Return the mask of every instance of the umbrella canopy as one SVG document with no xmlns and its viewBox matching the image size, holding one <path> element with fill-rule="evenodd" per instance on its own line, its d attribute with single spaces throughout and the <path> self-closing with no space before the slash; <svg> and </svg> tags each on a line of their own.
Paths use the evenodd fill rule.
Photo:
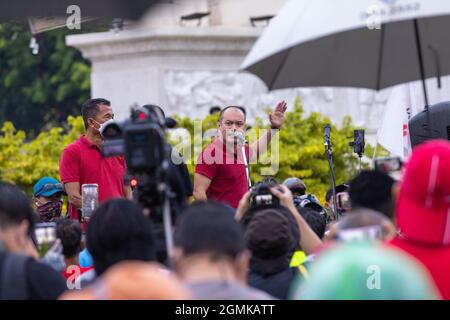
<svg viewBox="0 0 450 320">
<path fill-rule="evenodd" d="M 0 1 L 0 20 L 7 20 L 32 17 L 67 17 L 67 8 L 72 5 L 80 6 L 80 10 L 83 17 L 121 18 L 135 20 L 139 18 L 150 6 L 161 0 L 135 0 L 131 1 L 115 0 L 40 0 L 39 2 L 27 0 L 17 0 L 13 1 Z"/>
<path fill-rule="evenodd" d="M 241 66 L 241 70 L 246 70 L 260 77 L 270 89 L 323 86 L 371 88 L 377 90 L 406 82 L 450 74 L 450 37 L 448 33 L 450 29 L 450 1 L 443 0 L 289 0 L 260 37 Z"/>
</svg>

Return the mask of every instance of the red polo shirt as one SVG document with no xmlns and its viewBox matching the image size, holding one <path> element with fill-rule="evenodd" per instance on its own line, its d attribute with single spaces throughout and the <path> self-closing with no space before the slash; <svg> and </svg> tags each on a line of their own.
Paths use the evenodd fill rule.
<svg viewBox="0 0 450 320">
<path fill-rule="evenodd" d="M 227 153 L 225 146 L 217 137 L 213 142 L 206 147 L 198 159 L 195 172 L 205 176 L 212 181 L 206 193 L 208 199 L 219 201 L 228 204 L 233 208 L 237 208 L 240 200 L 248 190 L 248 182 L 244 163 L 241 148 L 236 149 Z M 249 149 L 248 144 L 245 149 L 248 161 Z"/>
<path fill-rule="evenodd" d="M 78 140 L 72 143 L 65 148 L 62 154 L 60 162 L 60 176 L 62 183 L 76 182 L 80 182 L 80 195 L 81 193 L 81 184 L 98 184 L 99 204 L 109 199 L 125 196 L 124 185 L 124 175 L 126 171 L 126 165 L 123 157 L 112 157 L 102 158 L 99 147 L 93 144 L 83 135 Z M 78 215 L 77 208 L 69 204 L 69 211 L 71 219 L 78 219 Z"/>
</svg>

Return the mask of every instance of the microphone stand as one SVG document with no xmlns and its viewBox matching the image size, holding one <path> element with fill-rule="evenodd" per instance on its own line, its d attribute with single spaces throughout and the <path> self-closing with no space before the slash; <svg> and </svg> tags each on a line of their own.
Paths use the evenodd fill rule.
<svg viewBox="0 0 450 320">
<path fill-rule="evenodd" d="M 252 186 L 251 183 L 250 176 L 249 167 L 245 150 L 245 140 L 244 142 L 240 142 L 243 156 L 244 164 L 245 166 L 248 183 L 248 190 L 250 190 Z"/>
<path fill-rule="evenodd" d="M 252 186 L 250 177 L 249 166 L 245 150 L 246 141 L 245 140 L 245 136 L 242 134 L 236 134 L 235 132 L 235 136 L 238 140 L 239 145 L 241 146 L 241 150 L 243 157 L 244 164 L 246 172 L 248 184 L 248 190 L 250 190 Z"/>
<path fill-rule="evenodd" d="M 327 156 L 329 166 L 330 170 L 330 174 L 332 186 L 333 204 L 333 211 L 334 221 L 337 221 L 339 217 L 337 208 L 336 189 L 333 161 L 332 156 L 332 148 L 331 143 L 329 139 L 325 139 L 325 149 Z"/>
</svg>

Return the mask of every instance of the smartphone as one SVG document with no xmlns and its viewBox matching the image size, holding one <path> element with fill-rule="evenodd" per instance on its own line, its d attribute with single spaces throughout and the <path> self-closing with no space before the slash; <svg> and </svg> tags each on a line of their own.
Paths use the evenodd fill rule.
<svg viewBox="0 0 450 320">
<path fill-rule="evenodd" d="M 403 165 L 402 160 L 398 157 L 388 157 L 386 158 L 378 158 L 374 160 L 374 165 L 375 169 L 385 173 L 388 174 L 400 171 Z"/>
<path fill-rule="evenodd" d="M 351 209 L 351 205 L 350 198 L 348 192 L 341 192 L 336 194 L 337 206 L 338 209 L 347 211 Z"/>
<path fill-rule="evenodd" d="M 40 256 L 44 256 L 51 247 L 52 247 L 56 240 L 56 225 L 53 221 L 52 223 L 39 223 L 35 225 L 35 233 L 38 247 L 38 251 Z"/>
<path fill-rule="evenodd" d="M 91 217 L 93 212 L 97 209 L 98 205 L 98 184 L 83 184 L 82 187 L 82 216 L 83 220 L 89 220 Z"/>
</svg>

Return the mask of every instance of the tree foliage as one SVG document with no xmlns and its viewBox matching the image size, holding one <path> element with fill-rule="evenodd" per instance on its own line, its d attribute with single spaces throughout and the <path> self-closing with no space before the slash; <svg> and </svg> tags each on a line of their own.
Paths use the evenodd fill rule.
<svg viewBox="0 0 450 320">
<path fill-rule="evenodd" d="M 47 32 L 38 35 L 39 51 L 38 55 L 33 55 L 30 46 L 31 34 L 26 23 L 22 22 L 8 22 L 0 25 L 0 125 L 6 121 L 12 121 L 18 129 L 26 130 L 28 136 L 35 136 L 43 127 L 50 128 L 64 122 L 68 115 L 79 113 L 79 107 L 90 95 L 90 65 L 87 60 L 83 59 L 80 52 L 74 48 L 65 45 L 65 36 L 70 32 L 66 28 Z"/>
<path fill-rule="evenodd" d="M 16 183 L 31 194 L 32 186 L 43 176 L 59 177 L 59 162 L 60 156 L 65 146 L 77 139 L 84 130 L 82 118 L 69 116 L 67 128 L 57 127 L 41 132 L 34 140 L 26 141 L 24 131 L 16 130 L 11 122 L 6 122 L 0 132 L 0 179 Z M 281 181 L 288 177 L 295 176 L 304 180 L 308 188 L 308 192 L 315 194 L 323 201 L 326 190 L 330 188 L 330 179 L 328 163 L 325 155 L 323 141 L 323 127 L 331 121 L 317 113 L 313 113 L 306 117 L 298 101 L 293 110 L 286 113 L 286 121 L 279 135 L 279 168 L 277 172 L 272 172 L 272 176 Z M 178 121 L 178 127 L 187 129 L 191 138 L 185 135 L 181 135 L 178 140 L 172 136 L 172 142 L 183 155 L 188 165 L 189 171 L 193 177 L 196 159 L 201 151 L 212 139 L 203 139 L 203 135 L 207 130 L 217 128 L 218 115 L 212 115 L 202 119 L 193 119 L 176 117 Z M 336 180 L 338 184 L 347 181 L 358 171 L 359 161 L 352 149 L 348 144 L 353 138 L 353 128 L 350 118 L 346 118 L 340 127 L 332 126 L 333 156 Z M 262 179 L 261 168 L 268 168 L 267 164 L 258 163 L 250 165 L 252 181 L 256 182 Z M 258 118 L 252 125 L 254 130 L 264 129 L 263 120 Z M 368 157 L 372 156 L 373 149 L 369 146 L 365 149 Z M 263 157 L 263 161 L 272 156 L 270 151 Z M 200 132 L 201 127 L 201 135 L 194 135 L 195 131 Z"/>
<path fill-rule="evenodd" d="M 331 123 L 330 119 L 322 116 L 318 113 L 312 113 L 305 118 L 303 107 L 298 99 L 292 112 L 287 112 L 285 123 L 279 134 L 279 167 L 277 171 L 268 170 L 265 174 L 269 173 L 280 181 L 293 176 L 303 179 L 308 187 L 308 192 L 315 194 L 323 201 L 326 191 L 331 187 L 328 161 L 324 150 L 323 129 L 326 124 L 331 124 L 332 130 L 331 140 L 333 147 L 333 158 L 336 184 L 345 183 L 359 171 L 359 160 L 357 156 L 349 146 L 349 142 L 353 141 L 353 132 L 356 128 L 352 126 L 351 117 L 346 117 L 340 126 Z M 264 178 L 261 169 L 271 167 L 267 164 L 271 154 L 270 148 L 266 155 L 262 156 L 261 163 L 250 165 L 251 178 L 254 183 Z M 195 167 L 195 161 L 201 151 L 198 147 L 198 136 L 191 142 L 191 158 L 187 159 L 189 171 L 193 175 Z M 207 116 L 201 123 L 202 132 L 217 128 L 218 115 Z M 185 128 L 189 131 L 191 138 L 194 134 L 195 124 L 191 118 L 177 118 L 180 127 Z M 251 126 L 253 130 L 259 131 L 259 136 L 262 132 L 258 129 L 268 129 L 268 125 L 263 125 L 263 119 L 259 118 Z M 371 159 L 373 152 L 373 147 L 366 145 L 366 155 Z M 178 142 L 179 151 L 183 153 L 184 146 Z M 202 148 L 211 141 L 203 139 Z M 364 162 L 362 167 L 369 167 Z"/>
</svg>

